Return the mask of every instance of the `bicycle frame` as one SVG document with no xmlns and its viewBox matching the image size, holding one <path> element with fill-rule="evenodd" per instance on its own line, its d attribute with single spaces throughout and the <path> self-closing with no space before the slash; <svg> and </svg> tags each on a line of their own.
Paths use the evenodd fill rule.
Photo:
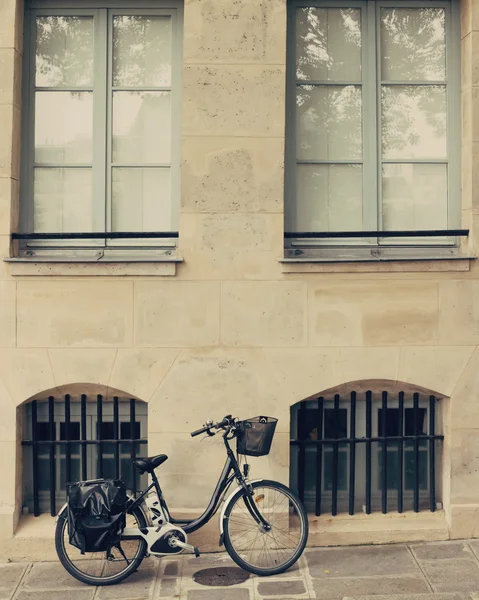
<svg viewBox="0 0 479 600">
<path fill-rule="evenodd" d="M 255 503 L 251 499 L 252 493 L 241 471 L 235 456 L 228 442 L 228 432 L 224 432 L 223 438 L 227 454 L 227 458 L 211 498 L 203 514 L 192 520 L 179 520 L 172 518 L 165 500 L 157 477 L 154 471 L 151 474 L 152 478 L 152 482 L 128 508 L 131 510 L 141 504 L 148 493 L 153 488 L 155 488 L 160 504 L 165 513 L 168 520 L 171 524 L 179 526 L 188 534 L 197 530 L 210 521 L 218 509 L 220 503 L 224 495 L 235 478 L 237 479 L 239 485 L 243 487 L 247 494 L 245 501 L 247 507 L 257 522 L 262 524 L 268 530 L 269 525 L 257 508 Z"/>
</svg>

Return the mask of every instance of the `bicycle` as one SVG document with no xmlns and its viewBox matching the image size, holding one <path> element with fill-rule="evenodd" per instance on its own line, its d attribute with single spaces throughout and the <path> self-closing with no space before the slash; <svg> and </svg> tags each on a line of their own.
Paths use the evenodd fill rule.
<svg viewBox="0 0 479 600">
<path fill-rule="evenodd" d="M 200 556 L 199 549 L 187 543 L 187 534 L 195 532 L 211 520 L 223 500 L 224 505 L 221 511 L 219 547 L 223 545 L 235 563 L 246 571 L 262 576 L 282 573 L 292 566 L 301 556 L 308 538 L 308 518 L 302 503 L 288 487 L 276 481 L 261 479 L 249 480 L 249 465 L 245 463 L 242 471 L 229 442 L 236 438 L 238 455 L 257 456 L 268 454 L 276 425 L 276 418 L 258 417 L 241 421 L 228 415 L 220 422 L 207 421 L 203 427 L 191 433 L 192 438 L 204 433 L 212 437 L 221 431 L 227 455 L 225 464 L 208 505 L 202 515 L 190 521 L 177 520 L 171 517 L 155 471 L 168 457 L 162 454 L 153 457 L 136 459 L 133 463 L 140 473 L 148 472 L 153 482 L 136 498 L 129 497 L 126 509 L 126 525 L 121 534 L 120 543 L 108 552 L 82 554 L 68 543 L 67 504 L 58 513 L 55 537 L 56 552 L 62 565 L 73 577 L 85 583 L 98 586 L 119 583 L 137 570 L 144 558 L 150 555 L 159 557 L 175 555 L 187 549 Z M 236 478 L 238 486 L 226 498 L 226 493 Z"/>
</svg>

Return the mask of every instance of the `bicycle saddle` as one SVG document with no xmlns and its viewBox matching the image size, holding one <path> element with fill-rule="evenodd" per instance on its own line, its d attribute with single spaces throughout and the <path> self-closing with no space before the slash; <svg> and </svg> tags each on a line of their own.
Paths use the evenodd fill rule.
<svg viewBox="0 0 479 600">
<path fill-rule="evenodd" d="M 168 456 L 164 454 L 161 454 L 156 456 L 145 458 L 139 458 L 133 461 L 133 463 L 139 471 L 141 475 L 145 472 L 151 473 L 155 469 L 167 460 Z"/>
</svg>

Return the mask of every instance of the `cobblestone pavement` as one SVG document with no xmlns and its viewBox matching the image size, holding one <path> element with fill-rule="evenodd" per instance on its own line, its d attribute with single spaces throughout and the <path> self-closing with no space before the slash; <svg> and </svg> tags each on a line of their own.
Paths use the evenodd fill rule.
<svg viewBox="0 0 479 600">
<path fill-rule="evenodd" d="M 209 554 L 196 559 L 190 555 L 160 560 L 149 558 L 144 561 L 137 573 L 119 585 L 97 588 L 84 585 L 72 578 L 58 563 L 50 562 L 0 564 L 0 600 L 248 600 L 300 600 L 306 598 L 321 600 L 479 600 L 479 540 L 400 545 L 309 549 L 291 570 L 281 575 L 268 578 L 249 577 L 244 583 L 227 587 L 208 587 L 194 582 L 192 576 L 196 571 L 212 566 L 235 566 L 226 554 Z"/>
</svg>

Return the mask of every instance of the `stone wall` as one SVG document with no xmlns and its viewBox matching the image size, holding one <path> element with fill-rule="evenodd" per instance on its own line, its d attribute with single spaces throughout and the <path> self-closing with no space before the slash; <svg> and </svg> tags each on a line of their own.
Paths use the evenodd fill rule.
<svg viewBox="0 0 479 600">
<path fill-rule="evenodd" d="M 21 488 L 21 451 L 17 423 L 17 406 L 47 390 L 64 391 L 74 384 L 87 384 L 105 392 L 111 387 L 149 402 L 149 449 L 172 456 L 162 469 L 167 496 L 173 506 L 192 509 L 202 505 L 224 459 L 216 439 L 202 444 L 187 435 L 208 417 L 218 418 L 229 412 L 245 417 L 262 412 L 280 417 L 272 455 L 255 461 L 254 472 L 289 480 L 289 406 L 320 392 L 353 381 L 383 380 L 427 388 L 441 395 L 444 432 L 443 500 L 451 537 L 479 535 L 479 465 L 479 265 L 449 262 L 395 263 L 371 267 L 330 265 L 319 273 L 307 268 L 292 273 L 279 262 L 283 254 L 283 165 L 284 161 L 286 0 L 221 0 L 186 0 L 184 15 L 182 181 L 179 253 L 184 260 L 176 269 L 154 272 L 101 266 L 33 265 L 0 263 L 0 537 L 11 537 L 19 517 Z M 0 249 L 4 257 L 10 256 L 10 232 L 16 227 L 19 193 L 20 106 L 22 9 L 20 0 L 0 0 Z M 476 255 L 479 212 L 475 181 L 479 167 L 479 76 L 477 44 L 479 39 L 479 0 L 462 0 L 463 224 L 472 230 L 465 252 Z M 190 488 L 180 488 L 187 474 Z"/>
</svg>

